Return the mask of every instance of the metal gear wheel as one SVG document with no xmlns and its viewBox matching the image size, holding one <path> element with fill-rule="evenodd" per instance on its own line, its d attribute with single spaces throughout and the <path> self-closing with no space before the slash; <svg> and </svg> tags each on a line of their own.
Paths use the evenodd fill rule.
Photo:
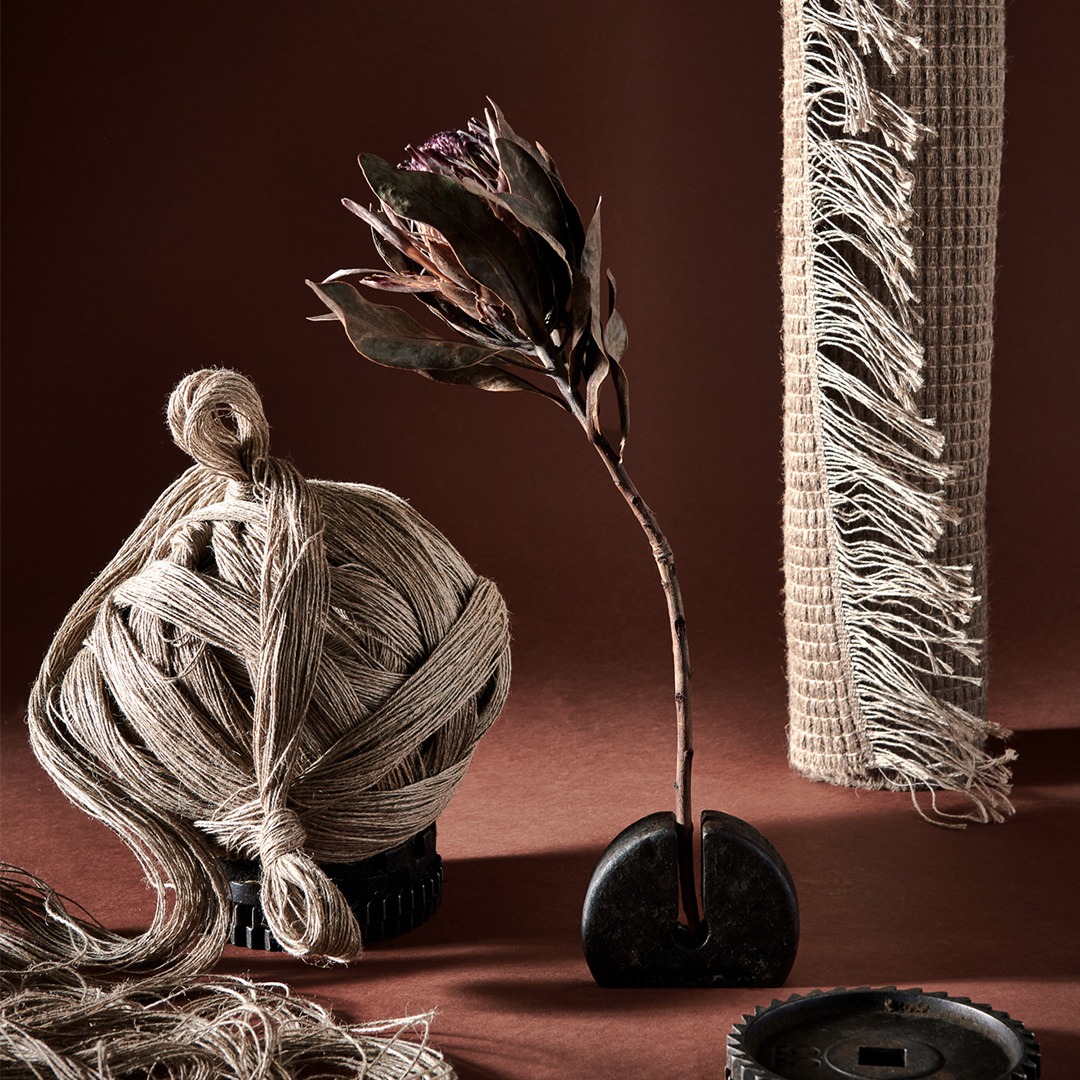
<svg viewBox="0 0 1080 1080">
<path fill-rule="evenodd" d="M 816 990 L 759 1007 L 732 1028 L 727 1041 L 727 1080 L 912 1080 L 923 1077 L 954 1080 L 1036 1080 L 1040 1070 L 1039 1044 L 1028 1028 L 1005 1013 L 941 991 L 864 987 L 855 989 Z"/>
</svg>

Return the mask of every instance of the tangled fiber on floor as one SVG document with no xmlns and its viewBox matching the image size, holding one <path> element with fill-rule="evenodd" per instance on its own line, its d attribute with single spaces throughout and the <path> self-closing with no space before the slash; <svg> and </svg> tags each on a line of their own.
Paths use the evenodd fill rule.
<svg viewBox="0 0 1080 1080">
<path fill-rule="evenodd" d="M 114 982 L 82 975 L 71 962 L 72 949 L 90 948 L 85 930 L 45 883 L 12 867 L 0 866 L 0 902 L 8 915 L 0 941 L 4 974 L 4 1000 L 0 1018 L 0 1061 L 4 1077 L 119 1080 L 142 1076 L 183 1080 L 283 1080 L 296 1077 L 362 1077 L 368 1080 L 453 1080 L 454 1070 L 438 1051 L 426 1044 L 431 1014 L 367 1024 L 340 1024 L 322 1006 L 292 994 L 286 985 L 225 976 L 206 976 L 178 982 L 159 977 Z"/>
<path fill-rule="evenodd" d="M 477 577 L 445 539 L 400 499 L 375 487 L 305 480 L 290 463 L 269 455 L 269 431 L 255 387 L 235 371 L 205 370 L 184 378 L 170 399 L 168 417 L 175 441 L 197 461 L 165 493 L 64 620 L 41 667 L 28 710 L 31 741 L 41 764 L 73 802 L 111 827 L 133 849 L 158 899 L 152 923 L 146 933 L 129 938 L 73 916 L 43 887 L 6 889 L 4 942 L 17 992 L 3 1006 L 7 1040 L 44 999 L 55 1002 L 51 1022 L 98 1001 L 105 1026 L 132 1002 L 152 1005 L 153 1016 L 208 1017 L 266 1005 L 270 1019 L 237 1026 L 260 1038 L 275 1024 L 307 1030 L 320 1014 L 275 991 L 182 982 L 212 966 L 221 953 L 231 912 L 220 857 L 260 860 L 262 908 L 273 933 L 290 953 L 319 962 L 345 962 L 362 954 L 359 926 L 348 904 L 318 863 L 355 861 L 397 845 L 435 821 L 463 777 L 478 740 L 499 714 L 509 685 L 509 632 L 505 605 L 493 583 Z M 117 975 L 137 981 L 120 989 L 102 982 Z"/>
<path fill-rule="evenodd" d="M 932 792 L 928 817 L 942 824 L 1001 820 L 1010 814 L 1010 751 L 994 751 L 987 740 L 1008 734 L 986 719 L 985 489 L 988 446 L 995 236 L 1002 142 L 1004 63 L 1004 0 L 784 0 L 784 162 L 785 560 L 791 764 L 810 778 L 848 785 Z M 956 792 L 968 801 L 960 813 L 937 804 L 937 792 Z"/>
</svg>

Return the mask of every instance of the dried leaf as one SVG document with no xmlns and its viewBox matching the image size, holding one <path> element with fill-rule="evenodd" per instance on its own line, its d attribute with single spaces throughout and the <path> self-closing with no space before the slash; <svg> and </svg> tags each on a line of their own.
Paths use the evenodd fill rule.
<svg viewBox="0 0 1080 1080">
<path fill-rule="evenodd" d="M 406 246 L 402 240 L 393 244 L 387 241 L 380 232 L 372 229 L 372 238 L 377 251 L 385 264 L 396 273 L 419 273 L 422 268 L 420 264 L 408 256 L 402 249 Z M 410 249 L 413 245 L 407 245 Z M 377 212 L 376 217 L 380 216 Z"/>
<path fill-rule="evenodd" d="M 565 222 L 566 252 L 571 264 L 577 261 L 583 248 L 585 234 L 579 212 L 567 193 L 556 165 L 544 148 L 517 135 L 510 126 L 498 105 L 488 98 L 491 111 L 487 114 L 492 144 L 502 138 L 514 143 L 544 170 L 558 198 L 561 208 L 561 219 Z"/>
<path fill-rule="evenodd" d="M 323 279 L 323 283 L 330 282 L 359 275 L 365 275 L 382 272 L 363 268 L 354 268 L 350 269 L 341 269 L 329 275 Z"/>
<path fill-rule="evenodd" d="M 535 209 L 536 227 L 546 236 L 555 238 L 558 243 L 560 255 L 565 256 L 565 251 L 570 239 L 558 194 L 547 171 L 517 143 L 502 137 L 495 143 L 501 166 L 509 184 L 511 195 L 519 199 L 523 199 Z"/>
<path fill-rule="evenodd" d="M 359 279 L 358 284 L 384 291 L 403 293 L 428 293 L 439 290 L 439 282 L 431 275 L 395 274 L 373 271 L 364 271 L 365 276 Z M 324 284 L 334 281 L 333 275 Z"/>
<path fill-rule="evenodd" d="M 397 272 L 414 272 L 420 269 L 420 264 L 411 257 L 419 254 L 415 248 L 398 229 L 393 226 L 382 212 L 368 209 L 348 198 L 344 198 L 341 203 L 352 213 L 369 225 L 376 248 L 386 264 Z"/>
<path fill-rule="evenodd" d="M 590 323 L 593 338 L 599 347 L 603 349 L 603 336 L 601 322 L 600 291 L 602 250 L 601 229 L 601 200 L 598 200 L 597 205 L 586 235 L 581 261 L 581 271 L 589 283 Z"/>
<path fill-rule="evenodd" d="M 586 388 L 586 415 L 594 432 L 598 435 L 603 433 L 599 413 L 600 393 L 604 382 L 607 377 L 610 367 L 609 358 L 599 349 L 591 350 L 592 355 L 587 377 Z"/>
<path fill-rule="evenodd" d="M 492 337 L 490 329 L 469 314 L 466 307 L 452 299 L 448 300 L 445 296 L 433 294 L 418 294 L 417 299 L 453 329 L 476 342 L 496 349 L 505 348 L 505 344 Z M 446 291 L 446 285 L 442 291 Z"/>
<path fill-rule="evenodd" d="M 569 410 L 569 406 L 561 397 L 546 390 L 513 373 L 498 367 L 484 365 L 453 370 L 429 370 L 420 372 L 426 377 L 435 381 L 460 385 L 465 385 L 491 392 L 525 391 L 547 398 L 565 410 Z"/>
<path fill-rule="evenodd" d="M 605 350 L 610 357 L 615 360 L 620 360 L 624 354 L 628 345 L 628 333 L 626 325 L 621 315 L 617 310 L 612 310 L 604 329 L 603 341 Z"/>
<path fill-rule="evenodd" d="M 401 238 L 385 217 L 385 215 L 362 206 L 354 200 L 344 197 L 341 202 L 346 209 L 369 225 L 375 235 L 381 238 L 388 243 L 397 246 L 401 243 Z"/>
<path fill-rule="evenodd" d="M 607 272 L 608 288 L 608 319 L 605 325 L 604 333 L 605 341 L 605 350 L 616 359 L 620 359 L 625 352 L 628 345 L 628 329 L 617 308 L 617 286 L 615 277 L 610 268 Z"/>
<path fill-rule="evenodd" d="M 537 266 L 528 257 L 512 230 L 492 213 L 484 199 L 470 192 L 456 179 L 438 174 L 395 169 L 375 155 L 361 154 L 360 163 L 369 184 L 379 199 L 395 213 L 437 229 L 445 238 L 467 273 L 498 296 L 514 314 L 523 333 L 528 336 L 542 332 L 543 312 L 536 309 L 535 299 L 541 291 L 536 279 Z"/>
<path fill-rule="evenodd" d="M 609 269 L 607 273 L 609 317 L 604 330 L 604 345 L 611 361 L 611 369 L 618 405 L 620 435 L 618 453 L 621 460 L 629 432 L 630 419 L 629 402 L 629 386 L 628 379 L 620 362 L 628 345 L 628 331 L 625 323 L 617 309 L 617 286 L 614 274 Z"/>
<path fill-rule="evenodd" d="M 370 303 L 353 285 L 343 282 L 318 284 L 308 281 L 309 286 L 341 321 L 351 342 L 359 353 L 372 361 L 386 366 L 418 370 L 452 370 L 495 361 L 502 356 L 516 355 L 505 349 L 497 349 L 441 339 L 398 307 Z"/>
<path fill-rule="evenodd" d="M 611 362 L 611 372 L 616 394 L 618 408 L 620 433 L 618 451 L 620 462 L 622 457 L 630 429 L 630 416 L 629 383 L 623 367 L 618 358 L 612 357 Z"/>
<path fill-rule="evenodd" d="M 550 233 L 546 230 L 544 221 L 534 205 L 525 198 L 509 192 L 491 192 L 474 181 L 466 179 L 461 182 L 466 189 L 482 198 L 491 205 L 505 210 L 510 219 L 518 222 L 526 229 L 541 236 L 563 263 L 567 263 L 566 253 L 562 244 Z"/>
<path fill-rule="evenodd" d="M 433 273 L 453 283 L 466 293 L 479 294 L 483 288 L 479 282 L 472 278 L 462 266 L 450 245 L 445 240 L 429 234 L 424 240 L 424 252 L 417 251 L 417 256 L 424 259 Z"/>
<path fill-rule="evenodd" d="M 499 106 L 489 97 L 488 101 L 492 111 L 487 114 L 492 144 L 495 145 L 498 139 L 505 139 L 515 143 L 540 165 L 544 167 L 544 159 L 537 146 L 520 136 L 513 130 Z"/>
<path fill-rule="evenodd" d="M 591 321 L 590 286 L 589 279 L 578 271 L 574 271 L 570 304 L 570 330 L 566 350 L 569 357 L 568 372 L 571 387 L 576 387 L 582 366 L 584 346 L 590 339 Z"/>
<path fill-rule="evenodd" d="M 582 251 L 585 233 L 579 211 L 567 192 L 558 169 L 553 159 L 539 143 L 535 145 L 541 155 L 551 181 L 559 197 L 569 234 L 569 248 L 574 258 Z"/>
</svg>

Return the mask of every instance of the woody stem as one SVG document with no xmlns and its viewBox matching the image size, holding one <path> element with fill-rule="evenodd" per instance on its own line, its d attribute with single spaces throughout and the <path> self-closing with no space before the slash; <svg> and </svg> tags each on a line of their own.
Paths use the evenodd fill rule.
<svg viewBox="0 0 1080 1080">
<path fill-rule="evenodd" d="M 675 785 L 675 813 L 678 841 L 680 891 L 688 928 L 692 934 L 701 929 L 694 868 L 691 784 L 693 759 L 689 651 L 683 604 L 672 550 L 653 512 L 641 496 L 626 470 L 620 455 L 605 436 L 587 417 L 579 397 L 564 379 L 553 376 L 567 407 L 582 426 L 590 442 L 603 461 L 616 487 L 623 496 L 649 541 L 664 591 L 668 611 L 673 661 L 677 743 Z"/>
</svg>

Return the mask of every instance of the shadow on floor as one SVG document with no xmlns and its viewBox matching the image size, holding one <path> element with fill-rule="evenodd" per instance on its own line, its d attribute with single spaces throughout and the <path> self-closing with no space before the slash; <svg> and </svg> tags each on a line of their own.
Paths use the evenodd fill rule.
<svg viewBox="0 0 1080 1080">
<path fill-rule="evenodd" d="M 374 975 L 380 967 L 433 971 L 481 964 L 487 967 L 544 964 L 581 958 L 580 929 L 581 905 L 599 853 L 585 848 L 532 854 L 444 860 L 444 898 L 439 911 L 430 921 L 408 933 L 370 947 L 362 963 Z M 250 970 L 265 978 L 285 977 L 301 986 L 303 966 L 279 953 L 269 954 L 229 947 L 217 970 L 232 975 Z M 311 981 L 320 982 L 326 975 L 317 973 Z"/>
<path fill-rule="evenodd" d="M 905 985 L 947 990 L 954 982 L 990 978 L 1070 979 L 1080 975 L 1080 954 L 1068 944 L 1075 939 L 1075 897 L 1080 888 L 1080 867 L 1075 858 L 1075 837 L 1080 834 L 1080 814 L 1063 790 L 1080 762 L 1080 728 L 1021 731 L 1015 741 L 1025 763 L 1014 792 L 1018 815 L 1004 824 L 955 830 L 935 828 L 922 821 L 900 797 L 888 804 L 850 792 L 841 814 L 819 802 L 800 817 L 755 821 L 787 861 L 799 893 L 802 925 L 800 950 L 789 984 L 802 986 Z M 574 848 L 559 851 L 447 860 L 444 906 L 433 920 L 405 936 L 373 947 L 363 962 L 373 972 L 452 972 L 463 990 L 498 1008 L 587 1013 L 611 1008 L 611 995 L 594 987 L 584 963 L 580 941 L 581 904 L 600 851 Z M 619 1001 L 620 1011 L 677 1009 L 681 992 L 633 991 Z M 232 949 L 222 970 L 245 970 L 251 964 Z M 289 982 L 305 981 L 290 966 Z M 260 973 L 273 978 L 274 970 L 259 963 Z"/>
<path fill-rule="evenodd" d="M 841 985 L 929 984 L 946 990 L 950 981 L 1006 976 L 1051 979 L 1080 976 L 1080 953 L 1068 944 L 1076 938 L 1075 896 L 1080 885 L 1080 868 L 1075 859 L 1075 837 L 1080 834 L 1080 815 L 1074 805 L 1016 790 L 1017 816 L 1000 825 L 972 825 L 964 831 L 931 827 L 911 813 L 869 814 L 779 822 L 766 832 L 787 860 L 799 891 L 802 927 L 800 952 L 790 979 L 793 984 L 827 987 Z"/>
</svg>

